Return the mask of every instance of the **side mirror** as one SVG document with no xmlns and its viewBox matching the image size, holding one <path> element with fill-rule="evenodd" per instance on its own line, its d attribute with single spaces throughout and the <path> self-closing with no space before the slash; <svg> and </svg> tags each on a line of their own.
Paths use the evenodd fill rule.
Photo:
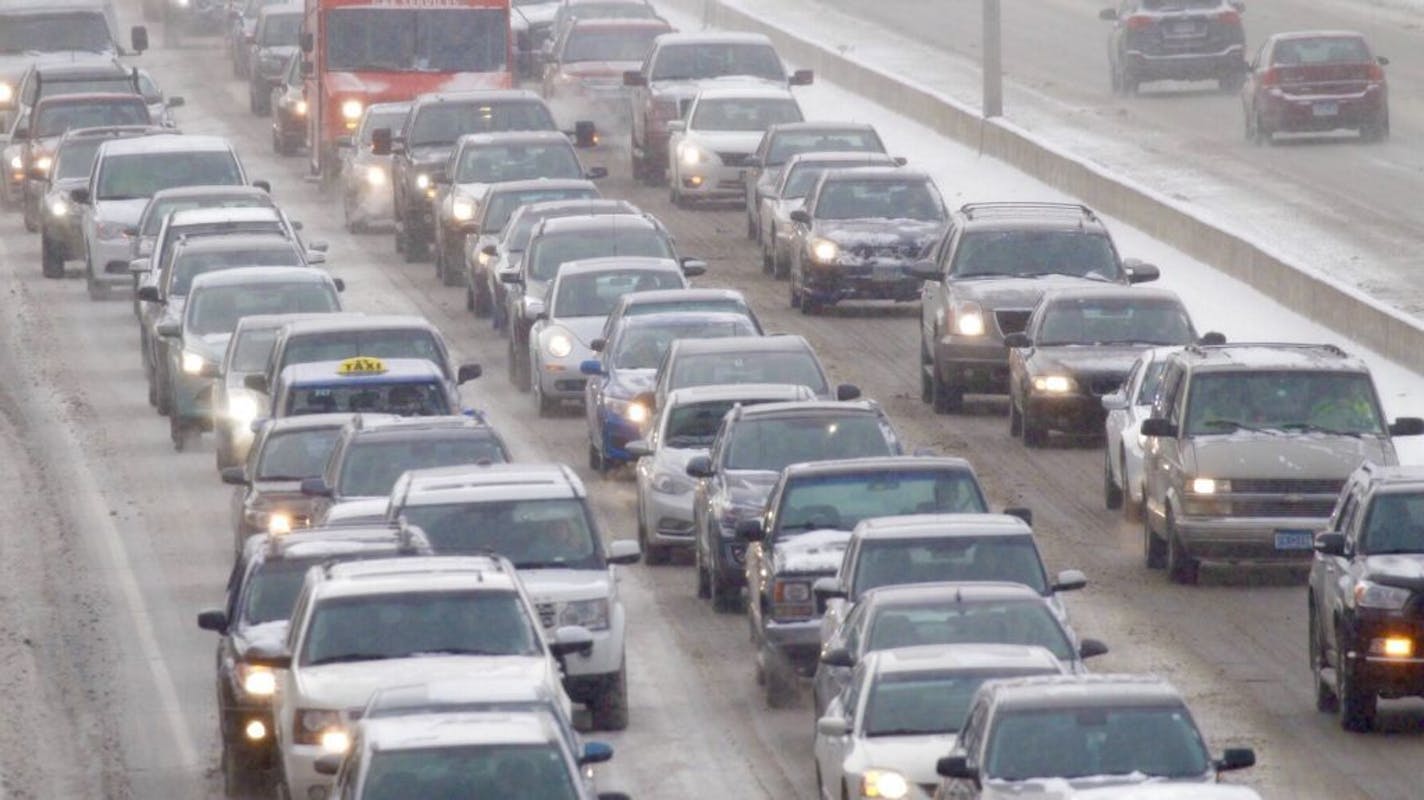
<svg viewBox="0 0 1424 800">
<path fill-rule="evenodd" d="M 1086 587 L 1088 582 L 1084 573 L 1075 569 L 1070 569 L 1059 572 L 1052 587 L 1053 591 L 1058 592 L 1081 590 Z"/>
<path fill-rule="evenodd" d="M 331 497 L 333 493 L 332 489 L 327 485 L 322 477 L 310 477 L 302 480 L 300 487 L 300 491 L 302 495 L 310 497 Z"/>
<path fill-rule="evenodd" d="M 301 49 L 304 53 L 310 53 L 314 48 L 314 36 L 311 32 L 306 32 L 301 35 L 299 42 Z"/>
<path fill-rule="evenodd" d="M 1024 507 L 1006 507 L 1003 511 L 1004 515 L 1015 517 L 1023 521 L 1025 524 L 1032 525 L 1033 517 L 1031 509 Z"/>
<path fill-rule="evenodd" d="M 697 277 L 706 273 L 708 266 L 706 262 L 700 259 L 689 257 L 680 258 L 680 264 L 682 273 L 687 277 Z"/>
<path fill-rule="evenodd" d="M 691 477 L 698 478 L 712 478 L 715 474 L 710 457 L 707 455 L 699 455 L 691 458 L 687 463 L 685 469 L 686 473 Z"/>
<path fill-rule="evenodd" d="M 1389 427 L 1389 432 L 1391 436 L 1413 436 L 1424 435 L 1424 419 L 1412 417 L 1399 417 Z"/>
<path fill-rule="evenodd" d="M 336 144 L 338 148 L 354 148 L 356 143 L 355 137 L 350 135 L 344 135 L 337 137 Z"/>
<path fill-rule="evenodd" d="M 258 644 L 249 649 L 243 661 L 256 666 L 260 666 L 275 670 L 290 670 L 292 658 L 280 645 L 268 645 Z"/>
<path fill-rule="evenodd" d="M 897 166 L 904 166 L 908 164 L 908 159 L 905 157 L 901 157 L 897 156 L 892 159 L 893 163 Z"/>
<path fill-rule="evenodd" d="M 735 527 L 737 537 L 747 542 L 761 542 L 764 538 L 764 532 L 762 520 L 758 518 L 740 520 Z"/>
<path fill-rule="evenodd" d="M 1125 393 L 1120 390 L 1104 396 L 1101 399 L 1101 405 L 1106 411 L 1123 410 L 1127 409 L 1129 405 Z"/>
<path fill-rule="evenodd" d="M 84 187 L 72 189 L 70 195 L 70 200 L 77 205 L 89 205 L 91 196 L 88 188 Z"/>
<path fill-rule="evenodd" d="M 327 776 L 335 776 L 339 771 L 343 758 L 341 754 L 326 754 L 317 758 L 313 765 L 314 771 L 320 775 Z"/>
<path fill-rule="evenodd" d="M 200 612 L 197 617 L 197 624 L 200 629 L 220 633 L 225 632 L 228 626 L 227 617 L 225 611 L 218 609 L 207 609 Z"/>
<path fill-rule="evenodd" d="M 392 151 L 393 135 L 390 128 L 380 128 L 372 131 L 371 140 L 372 151 L 374 155 L 381 156 L 390 155 Z"/>
<path fill-rule="evenodd" d="M 905 272 L 916 279 L 932 282 L 941 282 L 944 277 L 936 262 L 930 261 L 919 261 L 905 268 Z"/>
<path fill-rule="evenodd" d="M 198 373 L 198 377 L 205 378 L 216 378 L 220 377 L 220 365 L 216 362 L 205 361 L 200 368 Z"/>
<path fill-rule="evenodd" d="M 794 86 L 802 86 L 811 85 L 814 80 L 814 72 L 809 69 L 796 70 L 788 80 L 788 84 Z"/>
<path fill-rule="evenodd" d="M 936 773 L 943 777 L 964 780 L 978 780 L 978 771 L 969 765 L 965 755 L 951 755 L 940 758 L 936 763 Z"/>
<path fill-rule="evenodd" d="M 605 374 L 601 361 L 597 359 L 590 359 L 580 362 L 580 373 L 584 375 L 593 376 L 601 376 Z"/>
<path fill-rule="evenodd" d="M 653 450 L 647 441 L 642 439 L 638 439 L 628 442 L 624 447 L 625 452 L 634 458 L 639 458 L 653 455 Z"/>
<path fill-rule="evenodd" d="M 498 254 L 498 246 L 492 243 L 483 247 L 479 252 L 492 259 L 497 258 Z"/>
<path fill-rule="evenodd" d="M 244 377 L 243 382 L 244 387 L 260 394 L 268 394 L 269 388 L 267 377 L 263 374 L 250 374 Z"/>
<path fill-rule="evenodd" d="M 574 143 L 577 148 L 587 149 L 595 146 L 600 142 L 595 123 L 589 120 L 581 120 L 575 122 L 574 137 Z M 603 175 L 607 175 L 606 168 Z"/>
<path fill-rule="evenodd" d="M 270 194 L 272 189 L 270 182 L 265 180 L 257 180 L 252 182 L 252 186 L 261 190 L 265 193 Z"/>
<path fill-rule="evenodd" d="M 1388 66 L 1390 63 L 1390 59 L 1384 56 L 1379 56 L 1375 59 L 1380 66 Z"/>
<path fill-rule="evenodd" d="M 481 377 L 482 373 L 482 366 L 477 363 L 467 363 L 459 366 L 457 373 L 457 384 L 463 384 Z"/>
<path fill-rule="evenodd" d="M 181 336 L 182 331 L 180 322 L 172 320 L 166 320 L 155 325 L 155 332 L 159 337 L 168 338 L 176 338 Z"/>
<path fill-rule="evenodd" d="M 626 539 L 611 542 L 608 549 L 607 560 L 610 564 L 623 565 L 629 565 L 634 564 L 641 560 L 642 554 L 640 545 L 636 540 Z"/>
<path fill-rule="evenodd" d="M 1222 757 L 1213 763 L 1219 773 L 1253 767 L 1257 761 L 1252 748 L 1228 748 L 1223 751 Z"/>
<path fill-rule="evenodd" d="M 812 223 L 812 219 L 807 211 L 803 209 L 796 209 L 790 212 L 789 217 L 791 221 L 806 225 L 810 225 Z"/>
<path fill-rule="evenodd" d="M 680 119 L 667 122 L 666 129 L 668 133 L 680 133 L 686 131 L 686 121 Z"/>
<path fill-rule="evenodd" d="M 1313 547 L 1315 551 L 1325 556 L 1343 557 L 1345 553 L 1346 539 L 1344 534 L 1332 531 L 1326 531 L 1315 535 Z"/>
<path fill-rule="evenodd" d="M 603 742 L 591 741 L 584 744 L 582 752 L 576 762 L 581 766 L 607 762 L 611 760 L 614 754 L 613 747 Z"/>
<path fill-rule="evenodd" d="M 1141 426 L 1141 435 L 1149 437 L 1153 437 L 1174 438 L 1177 434 L 1176 426 L 1166 419 L 1160 418 L 1149 418 L 1144 420 Z"/>
<path fill-rule="evenodd" d="M 550 652 L 557 657 L 561 658 L 572 653 L 578 653 L 586 655 L 592 652 L 594 642 L 592 634 L 585 628 L 580 626 L 561 626 L 555 630 L 553 638 L 549 645 Z"/>
<path fill-rule="evenodd" d="M 846 648 L 842 647 L 828 649 L 822 654 L 820 659 L 821 663 L 834 667 L 850 668 L 854 668 L 854 658 Z"/>
<path fill-rule="evenodd" d="M 1021 332 L 1017 332 L 1006 335 L 1003 340 L 1006 347 L 1012 349 L 1029 348 L 1033 346 L 1032 339 L 1025 333 Z"/>
<path fill-rule="evenodd" d="M 603 352 L 604 349 L 607 343 L 606 339 L 600 337 L 592 340 L 589 344 L 589 349 L 594 352 Z"/>
<path fill-rule="evenodd" d="M 161 303 L 162 301 L 156 286 L 140 286 L 136 295 L 138 300 L 145 302 L 156 303 Z"/>
<path fill-rule="evenodd" d="M 859 387 L 853 384 L 841 384 L 836 387 L 835 396 L 838 401 L 850 401 L 858 399 L 863 395 Z"/>
<path fill-rule="evenodd" d="M 1119 18 L 1116 10 L 1112 8 L 1101 9 L 1098 15 L 1098 19 L 1105 21 L 1115 21 Z"/>
<path fill-rule="evenodd" d="M 1206 346 L 1217 346 L 1226 344 L 1227 340 L 1224 334 L 1212 331 L 1205 334 L 1200 337 L 1198 344 Z"/>
<path fill-rule="evenodd" d="M 186 99 L 182 96 L 175 96 L 165 99 L 165 107 L 170 109 L 182 107 L 186 106 Z"/>
<path fill-rule="evenodd" d="M 845 737 L 849 732 L 849 724 L 845 718 L 836 716 L 826 716 L 817 720 L 816 729 L 818 734 L 830 738 L 838 738 Z"/>
<path fill-rule="evenodd" d="M 149 41 L 148 32 L 145 26 L 140 25 L 131 28 L 130 35 L 131 50 L 136 53 L 141 54 L 149 48 Z"/>
<path fill-rule="evenodd" d="M 623 85 L 627 87 L 640 87 L 647 86 L 648 82 L 645 76 L 639 70 L 632 70 L 623 72 Z"/>
<path fill-rule="evenodd" d="M 1079 652 L 1079 657 L 1085 660 L 1109 653 L 1109 649 L 1107 645 L 1101 641 L 1096 639 L 1085 639 L 1080 643 Z"/>
<path fill-rule="evenodd" d="M 330 246 L 328 242 L 321 240 L 314 240 L 306 244 L 309 250 L 319 253 L 324 253 L 328 252 Z"/>
<path fill-rule="evenodd" d="M 239 466 L 224 467 L 220 472 L 221 479 L 224 484 L 246 486 L 250 484 L 245 474 L 244 468 Z"/>
<path fill-rule="evenodd" d="M 1134 284 L 1157 281 L 1160 277 L 1160 270 L 1156 266 L 1137 259 L 1126 259 L 1123 264 L 1127 272 L 1128 282 Z"/>
<path fill-rule="evenodd" d="M 589 180 L 599 180 L 607 177 L 609 173 L 606 167 L 597 166 L 589 168 L 585 172 L 585 177 Z"/>
<path fill-rule="evenodd" d="M 344 292 L 346 288 L 346 284 L 343 278 L 337 277 L 332 279 L 334 287 L 335 287 L 338 293 Z"/>
</svg>

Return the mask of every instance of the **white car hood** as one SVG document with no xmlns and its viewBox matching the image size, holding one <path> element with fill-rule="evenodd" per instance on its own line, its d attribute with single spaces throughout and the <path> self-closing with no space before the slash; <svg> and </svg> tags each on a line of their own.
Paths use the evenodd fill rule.
<svg viewBox="0 0 1424 800">
<path fill-rule="evenodd" d="M 583 569 L 530 569 L 517 572 L 528 593 L 535 602 L 564 602 L 608 597 L 611 592 L 610 576 L 606 570 Z"/>
<path fill-rule="evenodd" d="M 694 130 L 687 133 L 687 140 L 713 152 L 722 152 L 750 154 L 756 150 L 764 134 L 760 131 L 714 131 Z"/>
<path fill-rule="evenodd" d="M 96 201 L 94 205 L 94 218 L 100 221 L 123 224 L 136 224 L 149 201 L 148 197 L 120 200 L 104 200 Z"/>
<path fill-rule="evenodd" d="M 853 767 L 855 772 L 862 773 L 868 768 L 893 769 L 900 772 L 912 783 L 920 785 L 936 785 L 942 780 L 935 771 L 936 761 L 954 748 L 957 738 L 957 734 L 940 734 L 938 735 L 887 736 L 857 739 L 855 747 L 847 761 L 848 772 Z"/>
<path fill-rule="evenodd" d="M 544 656 L 458 656 L 450 655 L 344 663 L 300 668 L 298 679 L 300 703 L 312 707 L 344 710 L 363 707 L 374 690 L 396 686 L 466 678 L 472 681 L 527 678 L 531 683 L 550 683 L 549 662 Z"/>
</svg>

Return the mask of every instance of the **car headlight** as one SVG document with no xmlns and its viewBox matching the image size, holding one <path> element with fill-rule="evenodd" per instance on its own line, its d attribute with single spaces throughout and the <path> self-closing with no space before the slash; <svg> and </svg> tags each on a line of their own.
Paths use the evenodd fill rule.
<svg viewBox="0 0 1424 800">
<path fill-rule="evenodd" d="M 569 356 L 573 349 L 573 343 L 570 337 L 563 333 L 556 332 L 546 337 L 545 342 L 545 348 L 547 353 L 554 358 L 565 358 Z"/>
<path fill-rule="evenodd" d="M 298 744 L 320 745 L 329 752 L 340 753 L 345 751 L 345 746 L 349 746 L 349 739 L 346 735 L 342 713 L 334 710 L 314 709 L 298 709 L 295 716 L 294 737 Z M 332 749 L 343 744 L 340 749 Z"/>
<path fill-rule="evenodd" d="M 53 165 L 53 158 L 48 155 L 41 155 L 35 162 L 35 167 L 39 170 L 47 174 Z"/>
<path fill-rule="evenodd" d="M 308 113 L 309 107 L 307 101 L 304 99 L 300 99 L 293 105 L 293 113 L 297 116 L 304 116 Z"/>
<path fill-rule="evenodd" d="M 266 527 L 269 534 L 273 536 L 281 536 L 290 533 L 293 528 L 293 520 L 291 515 L 286 512 L 277 511 L 270 513 L 267 517 L 267 522 Z"/>
<path fill-rule="evenodd" d="M 269 667 L 240 663 L 235 666 L 239 684 L 247 695 L 257 697 L 270 697 L 276 692 L 276 679 L 275 674 Z"/>
<path fill-rule="evenodd" d="M 48 208 L 50 215 L 56 217 L 64 217 L 68 215 L 69 211 L 69 204 L 62 198 L 56 197 L 49 203 Z"/>
<path fill-rule="evenodd" d="M 1201 477 L 1197 477 L 1192 480 L 1190 484 L 1190 491 L 1195 494 L 1204 495 L 1213 495 L 1219 493 L 1229 493 L 1231 489 L 1230 481 Z"/>
<path fill-rule="evenodd" d="M 559 624 L 563 626 L 580 626 L 590 629 L 606 629 L 609 625 L 609 602 L 607 598 L 600 598 L 592 600 L 574 601 L 566 603 L 559 613 Z"/>
<path fill-rule="evenodd" d="M 812 239 L 811 246 L 811 253 L 815 261 L 822 263 L 832 263 L 836 261 L 839 255 L 840 251 L 839 245 L 835 242 L 827 239 L 819 239 Z"/>
<path fill-rule="evenodd" d="M 368 185 L 372 187 L 381 187 L 385 185 L 387 181 L 387 175 L 385 169 L 379 166 L 372 166 L 367 169 L 365 178 Z"/>
<path fill-rule="evenodd" d="M 243 394 L 230 398 L 227 416 L 239 429 L 247 429 L 252 421 L 257 418 L 259 411 L 257 399 Z"/>
<path fill-rule="evenodd" d="M 114 240 L 127 238 L 126 230 L 127 226 L 116 222 L 98 222 L 95 228 L 96 237 L 102 240 Z"/>
<path fill-rule="evenodd" d="M 458 196 L 453 199 L 451 209 L 452 217 L 456 220 L 462 222 L 467 222 L 473 219 L 476 209 L 475 203 L 473 199 L 462 195 Z"/>
<path fill-rule="evenodd" d="M 1032 381 L 1032 385 L 1035 392 L 1050 394 L 1066 394 L 1075 391 L 1077 387 L 1076 381 L 1071 377 L 1063 375 L 1035 376 Z"/>
<path fill-rule="evenodd" d="M 184 373 L 190 375 L 196 375 L 200 374 L 208 363 L 208 359 L 201 354 L 184 350 L 181 356 L 181 366 Z"/>
<path fill-rule="evenodd" d="M 432 186 L 430 175 L 424 172 L 417 174 L 415 181 L 416 186 L 418 189 L 425 190 L 430 188 Z"/>
<path fill-rule="evenodd" d="M 653 491 L 664 494 L 677 495 L 689 493 L 695 488 L 694 482 L 686 475 L 667 472 L 657 472 L 650 483 Z"/>
<path fill-rule="evenodd" d="M 959 304 L 955 309 L 954 320 L 954 331 L 960 335 L 974 337 L 985 335 L 986 325 L 983 310 L 977 303 L 968 302 Z"/>
<path fill-rule="evenodd" d="M 1412 594 L 1409 590 L 1397 587 L 1387 586 L 1368 581 L 1361 581 L 1354 586 L 1354 595 L 1355 603 L 1359 607 L 1383 610 L 1401 610 L 1409 600 Z"/>
<path fill-rule="evenodd" d="M 14 90 L 10 84 L 6 83 L 0 83 L 0 103 L 9 103 L 13 100 Z"/>
<path fill-rule="evenodd" d="M 865 772 L 862 781 L 861 794 L 867 798 L 885 798 L 889 800 L 898 800 L 907 796 L 909 789 L 909 784 L 905 777 L 899 772 L 892 770 L 870 769 Z"/>
<path fill-rule="evenodd" d="M 348 99 L 342 103 L 341 108 L 342 117 L 348 122 L 354 122 L 359 120 L 365 108 L 360 100 Z"/>
<path fill-rule="evenodd" d="M 1411 658 L 1414 653 L 1414 641 L 1410 637 L 1401 635 L 1393 635 L 1384 637 L 1372 639 L 1369 648 L 1370 655 L 1392 658 Z"/>
<path fill-rule="evenodd" d="M 16 155 L 10 159 L 10 167 L 14 170 L 23 170 L 24 166 L 24 162 L 22 156 Z"/>
<path fill-rule="evenodd" d="M 678 151 L 679 158 L 684 165 L 689 166 L 694 166 L 707 160 L 705 151 L 693 144 L 684 142 L 679 144 Z"/>
</svg>

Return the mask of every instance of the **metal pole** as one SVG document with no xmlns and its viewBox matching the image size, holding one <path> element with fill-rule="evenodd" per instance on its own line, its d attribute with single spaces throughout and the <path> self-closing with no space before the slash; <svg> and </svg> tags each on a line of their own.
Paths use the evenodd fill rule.
<svg viewBox="0 0 1424 800">
<path fill-rule="evenodd" d="M 983 0 L 983 105 L 982 109 L 984 118 L 1003 116 L 1002 59 L 1001 18 L 1001 0 Z"/>
</svg>

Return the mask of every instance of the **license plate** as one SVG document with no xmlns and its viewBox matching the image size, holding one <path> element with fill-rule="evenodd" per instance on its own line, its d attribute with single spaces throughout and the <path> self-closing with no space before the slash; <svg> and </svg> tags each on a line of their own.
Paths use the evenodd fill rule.
<svg viewBox="0 0 1424 800">
<path fill-rule="evenodd" d="M 1276 531 L 1274 535 L 1275 550 L 1307 550 L 1313 548 L 1314 534 L 1310 531 L 1286 530 L 1288 531 Z"/>
<path fill-rule="evenodd" d="M 1312 112 L 1315 117 L 1330 117 L 1338 115 L 1339 109 L 1337 103 L 1331 102 L 1320 102 L 1312 105 Z"/>
<path fill-rule="evenodd" d="M 1167 35 L 1175 37 L 1188 37 L 1200 35 L 1202 29 L 1197 22 L 1191 21 L 1173 21 L 1167 28 Z"/>
</svg>

